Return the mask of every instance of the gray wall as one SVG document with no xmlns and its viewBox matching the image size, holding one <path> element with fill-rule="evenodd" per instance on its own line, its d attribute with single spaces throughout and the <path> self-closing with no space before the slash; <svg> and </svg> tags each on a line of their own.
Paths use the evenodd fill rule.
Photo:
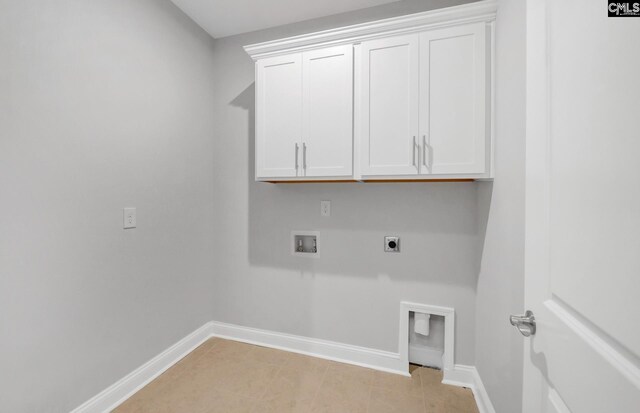
<svg viewBox="0 0 640 413">
<path fill-rule="evenodd" d="M 213 219 L 213 77 L 212 40 L 168 1 L 156 0 L 32 1 L 0 0 L 0 412 L 65 412 L 79 405 L 211 319 Z M 122 230 L 122 207 L 138 207 L 138 229 Z"/>
<path fill-rule="evenodd" d="M 522 393 L 523 338 L 508 322 L 509 314 L 522 313 L 524 309 L 524 228 L 525 92 L 525 0 L 501 0 L 499 6 L 496 39 L 496 136 L 497 142 L 495 155 L 496 177 L 493 183 L 480 183 L 480 224 L 486 226 L 481 272 L 478 278 L 476 328 L 476 365 L 495 408 L 498 413 L 516 412 L 521 411 Z"/>
<path fill-rule="evenodd" d="M 217 131 L 215 168 L 217 201 L 215 208 L 215 254 L 217 265 L 215 275 L 214 319 L 241 325 L 324 339 L 390 351 L 398 351 L 399 303 L 403 300 L 454 307 L 457 312 L 456 363 L 474 364 L 475 324 L 475 291 L 479 266 L 480 241 L 476 183 L 362 184 L 329 184 L 277 185 L 254 182 L 254 64 L 241 46 L 286 36 L 459 3 L 407 1 L 293 25 L 217 40 L 215 44 L 216 72 L 216 101 L 214 115 Z M 317 260 L 290 256 L 290 231 L 295 229 L 321 231 L 321 258 Z M 393 254 L 383 252 L 383 235 L 401 236 L 402 253 Z M 320 200 L 332 200 L 332 217 L 320 217 Z"/>
<path fill-rule="evenodd" d="M 524 1 L 501 1 L 498 23 L 496 182 L 492 183 L 270 185 L 253 182 L 254 97 L 254 65 L 241 48 L 245 44 L 467 2 L 463 0 L 408 1 L 213 41 L 167 1 L 143 0 L 58 1 L 54 2 L 0 0 L 0 347 L 0 411 L 68 411 L 105 388 L 210 319 L 398 352 L 398 302 L 405 300 L 456 307 L 457 313 L 456 363 L 476 364 L 498 412 L 520 411 L 522 339 L 506 322 L 507 314 L 522 311 L 524 140 Z M 322 259 L 293 258 L 288 252 L 291 229 L 321 230 Z M 138 229 L 122 231 L 122 207 L 138 207 Z M 382 252 L 383 235 L 402 236 L 402 254 L 386 254 Z M 332 200 L 332 217 L 320 218 L 319 201 Z"/>
</svg>

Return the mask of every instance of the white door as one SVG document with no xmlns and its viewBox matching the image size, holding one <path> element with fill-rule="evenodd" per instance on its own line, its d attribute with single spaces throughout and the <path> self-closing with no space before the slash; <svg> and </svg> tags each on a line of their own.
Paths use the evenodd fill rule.
<svg viewBox="0 0 640 413">
<path fill-rule="evenodd" d="M 532 0 L 527 2 L 527 95 L 525 303 L 535 316 L 537 327 L 535 335 L 525 339 L 524 391 L 523 411 L 527 413 L 554 412 L 592 413 L 640 413 L 640 252 L 640 128 L 637 121 L 640 108 L 640 18 L 607 18 L 606 2 L 598 0 Z"/>
<path fill-rule="evenodd" d="M 258 60 L 256 70 L 257 75 L 256 84 L 256 177 L 260 178 L 295 177 L 301 170 L 300 166 L 302 122 L 302 60 L 301 53 Z"/>
<path fill-rule="evenodd" d="M 361 46 L 362 55 L 361 92 L 362 121 L 361 126 L 361 169 L 363 175 L 416 175 L 418 171 L 418 98 L 419 34 L 363 42 Z"/>
<path fill-rule="evenodd" d="M 303 53 L 303 111 L 302 144 L 302 166 L 306 177 L 324 177 L 351 176 L 353 172 L 353 69 L 353 45 L 346 45 L 310 51 Z"/>
<path fill-rule="evenodd" d="M 420 144 L 421 174 L 481 174 L 485 172 L 485 138 L 486 74 L 486 23 L 472 24 L 425 32 L 420 35 Z"/>
</svg>

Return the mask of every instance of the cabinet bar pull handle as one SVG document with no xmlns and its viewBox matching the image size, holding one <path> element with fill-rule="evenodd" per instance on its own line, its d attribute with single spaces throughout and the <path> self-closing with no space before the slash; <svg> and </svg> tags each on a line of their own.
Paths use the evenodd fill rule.
<svg viewBox="0 0 640 413">
<path fill-rule="evenodd" d="M 416 158 L 416 147 L 417 145 L 416 140 L 416 136 L 413 136 L 412 156 L 412 162 L 413 166 L 417 168 L 418 166 L 417 167 L 415 156 Z"/>
<path fill-rule="evenodd" d="M 298 166 L 299 168 L 298 160 L 298 156 L 299 148 L 298 143 L 295 143 L 295 168 L 297 172 Z"/>
<path fill-rule="evenodd" d="M 303 142 L 303 168 L 305 171 L 307 167 L 306 158 L 306 143 Z"/>
<path fill-rule="evenodd" d="M 427 153 L 427 150 L 429 150 L 429 155 L 430 153 L 430 149 L 428 146 L 427 142 L 426 135 L 423 135 L 423 165 L 427 168 L 429 168 Z"/>
</svg>

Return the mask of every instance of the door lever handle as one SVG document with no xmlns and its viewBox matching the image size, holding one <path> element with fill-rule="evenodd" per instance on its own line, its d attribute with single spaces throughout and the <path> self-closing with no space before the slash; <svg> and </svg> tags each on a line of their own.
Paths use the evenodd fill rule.
<svg viewBox="0 0 640 413">
<path fill-rule="evenodd" d="M 535 318 L 531 310 L 527 310 L 524 315 L 510 315 L 510 321 L 511 325 L 515 326 L 523 336 L 528 337 L 535 334 L 536 330 L 536 323 Z"/>
</svg>

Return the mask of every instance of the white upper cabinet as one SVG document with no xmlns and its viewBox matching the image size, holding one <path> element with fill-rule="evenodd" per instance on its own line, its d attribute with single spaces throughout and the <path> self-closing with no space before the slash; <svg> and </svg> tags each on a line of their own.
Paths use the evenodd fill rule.
<svg viewBox="0 0 640 413">
<path fill-rule="evenodd" d="M 493 39 L 497 0 L 484 0 L 457 6 L 246 46 L 246 50 L 256 62 L 256 179 L 261 181 L 408 180 L 460 180 L 492 178 L 493 127 L 492 122 Z"/>
<path fill-rule="evenodd" d="M 256 93 L 256 176 L 268 178 L 289 177 L 296 177 L 299 172 L 299 163 L 301 147 L 302 121 L 302 59 L 300 54 L 291 55 L 269 58 L 257 62 Z"/>
<path fill-rule="evenodd" d="M 304 176 L 316 178 L 329 177 L 353 177 L 353 102 L 353 46 L 347 45 L 310 51 L 303 53 L 303 125 L 302 132 L 303 168 Z"/>
<path fill-rule="evenodd" d="M 353 176 L 353 102 L 353 46 L 346 45 L 263 59 L 257 62 L 256 109 L 257 113 L 256 144 L 256 179 L 275 180 L 282 178 L 329 178 Z"/>
<path fill-rule="evenodd" d="M 421 174 L 482 174 L 486 172 L 485 153 L 489 135 L 486 130 L 486 49 L 485 44 L 486 30 L 484 22 L 445 29 L 429 31 L 420 34 L 420 143 Z"/>
<path fill-rule="evenodd" d="M 416 34 L 362 42 L 361 50 L 362 66 L 360 95 L 361 103 L 361 175 L 397 175 L 418 174 L 417 150 L 418 126 L 418 104 L 419 90 L 418 86 L 419 38 Z"/>
<path fill-rule="evenodd" d="M 361 173 L 364 178 L 380 176 L 415 178 L 463 177 L 480 178 L 486 175 L 486 150 L 490 143 L 490 134 L 486 129 L 486 25 L 485 22 L 363 42 L 361 47 L 362 69 L 360 76 L 361 88 Z"/>
</svg>

